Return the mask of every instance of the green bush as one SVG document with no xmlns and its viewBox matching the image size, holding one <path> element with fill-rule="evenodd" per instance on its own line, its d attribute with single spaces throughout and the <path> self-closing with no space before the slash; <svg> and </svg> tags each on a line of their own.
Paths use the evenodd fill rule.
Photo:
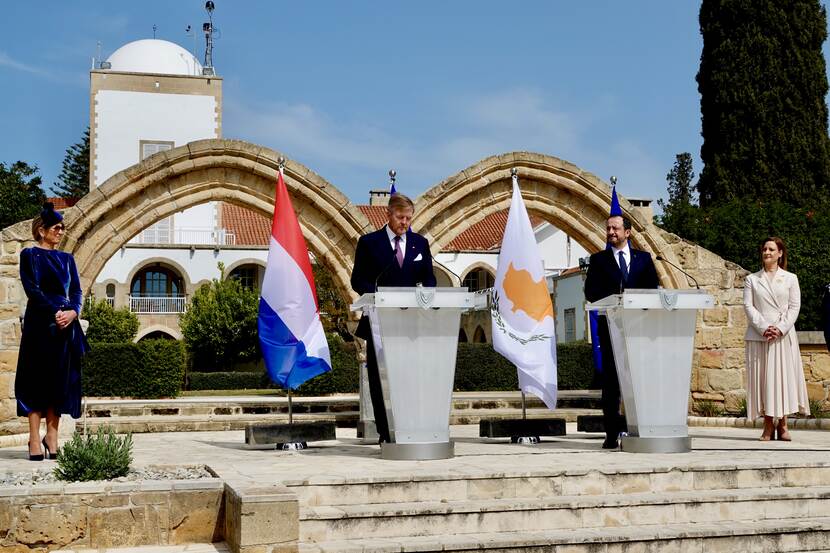
<svg viewBox="0 0 830 553">
<path fill-rule="evenodd" d="M 517 371 L 514 365 L 494 350 L 491 344 L 479 344 L 461 343 L 458 349 L 454 387 L 455 391 L 501 391 L 518 389 Z M 359 367 L 354 344 L 345 342 L 337 335 L 329 335 L 328 339 L 332 358 L 333 370 L 306 382 L 294 392 L 299 396 L 316 396 L 337 393 L 356 393 L 359 388 Z M 585 341 L 566 344 L 560 344 L 557 349 L 559 390 L 590 389 L 594 387 L 594 371 L 590 344 Z M 265 372 L 216 372 L 212 373 L 192 372 L 188 375 L 188 390 L 211 390 L 258 389 L 274 387 Z"/>
<path fill-rule="evenodd" d="M 492 344 L 459 343 L 454 387 L 455 391 L 498 391 L 518 389 L 518 380 L 516 366 L 495 351 Z M 585 341 L 557 345 L 557 362 L 558 388 L 564 390 L 592 388 L 594 383 L 594 370 L 590 344 Z"/>
<path fill-rule="evenodd" d="M 187 390 L 231 390 L 254 389 L 261 389 L 269 387 L 269 382 L 264 372 L 190 372 L 188 375 Z"/>
<path fill-rule="evenodd" d="M 111 479 L 126 476 L 132 461 L 132 439 L 130 433 L 119 437 L 111 427 L 99 427 L 96 433 L 85 437 L 76 431 L 71 440 L 63 445 L 57 460 L 57 466 L 54 470 L 55 476 L 60 480 L 74 482 Z"/>
<path fill-rule="evenodd" d="M 226 279 L 215 279 L 209 284 L 202 285 L 194 294 L 187 311 L 180 315 L 180 324 L 185 343 L 192 356 L 193 369 L 198 370 L 226 370 L 237 362 L 255 360 L 260 357 L 257 330 L 257 324 L 259 297 L 257 291 L 245 289 L 237 279 Z M 223 264 L 219 264 L 220 273 L 224 272 Z"/>
<path fill-rule="evenodd" d="M 354 342 L 346 342 L 336 334 L 328 334 L 328 340 L 333 370 L 329 372 L 311 379 L 299 387 L 294 393 L 300 396 L 314 396 L 338 393 L 356 393 L 359 388 L 358 362 Z M 188 390 L 223 390 L 276 388 L 265 371 L 259 370 L 255 372 L 191 372 L 188 376 Z"/>
<path fill-rule="evenodd" d="M 137 316 L 126 307 L 115 310 L 105 298 L 97 302 L 94 297 L 89 297 L 85 303 L 82 312 L 82 318 L 89 321 L 89 326 L 86 333 L 87 339 L 91 342 L 115 343 L 132 341 L 139 329 L 139 322 Z"/>
<path fill-rule="evenodd" d="M 185 364 L 184 348 L 180 341 L 160 340 L 145 340 L 136 344 L 131 343 L 113 344 L 102 343 L 96 344 L 83 360 L 83 393 L 88 396 L 112 396 L 148 399 L 177 396 L 182 388 Z"/>
</svg>

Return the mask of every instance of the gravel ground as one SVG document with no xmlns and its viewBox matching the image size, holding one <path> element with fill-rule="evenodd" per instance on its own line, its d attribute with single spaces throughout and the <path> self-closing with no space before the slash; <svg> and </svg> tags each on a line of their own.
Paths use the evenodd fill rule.
<svg viewBox="0 0 830 553">
<path fill-rule="evenodd" d="M 114 482 L 123 482 L 143 480 L 191 480 L 215 477 L 203 466 L 151 466 L 142 468 L 132 468 L 126 476 L 110 480 Z M 34 470 L 30 472 L 21 472 L 0 474 L 0 487 L 6 487 L 25 486 L 43 484 L 56 484 L 62 482 L 55 477 L 52 470 Z"/>
</svg>

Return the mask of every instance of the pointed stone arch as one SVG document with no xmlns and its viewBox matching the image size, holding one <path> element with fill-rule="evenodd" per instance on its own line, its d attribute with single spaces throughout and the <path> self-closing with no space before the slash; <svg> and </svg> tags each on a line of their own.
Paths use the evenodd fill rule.
<svg viewBox="0 0 830 553">
<path fill-rule="evenodd" d="M 589 251 L 597 251 L 605 246 L 604 226 L 610 206 L 611 188 L 594 175 L 568 162 L 552 156 L 527 152 L 514 152 L 486 158 L 439 183 L 417 198 L 413 226 L 430 238 L 433 252 L 437 252 L 457 236 L 490 214 L 509 209 L 512 193 L 511 169 L 517 169 L 522 196 L 529 212 L 549 222 L 569 235 Z M 677 262 L 676 255 L 664 237 L 665 233 L 642 215 L 621 195 L 620 204 L 627 217 L 632 221 L 634 246 Z M 675 272 L 658 263 L 658 272 L 662 284 L 667 287 L 678 287 L 680 280 Z"/>
</svg>

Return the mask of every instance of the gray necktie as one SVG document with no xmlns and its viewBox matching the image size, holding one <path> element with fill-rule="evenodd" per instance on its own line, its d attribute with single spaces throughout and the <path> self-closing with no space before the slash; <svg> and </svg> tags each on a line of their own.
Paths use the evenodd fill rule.
<svg viewBox="0 0 830 553">
<path fill-rule="evenodd" d="M 394 236 L 395 244 L 395 253 L 398 264 L 402 268 L 404 257 L 400 244 L 401 238 L 400 236 Z"/>
</svg>

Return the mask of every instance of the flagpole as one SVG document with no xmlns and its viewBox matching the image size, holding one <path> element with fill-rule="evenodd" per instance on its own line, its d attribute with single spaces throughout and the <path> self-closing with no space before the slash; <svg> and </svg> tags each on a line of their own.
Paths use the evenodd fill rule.
<svg viewBox="0 0 830 553">
<path fill-rule="evenodd" d="M 288 408 L 289 424 L 293 424 L 293 406 L 291 389 L 289 387 L 287 395 L 288 399 Z"/>
<path fill-rule="evenodd" d="M 522 407 L 522 419 L 525 420 L 527 419 L 526 414 L 526 396 L 524 391 L 521 391 Z"/>
</svg>

